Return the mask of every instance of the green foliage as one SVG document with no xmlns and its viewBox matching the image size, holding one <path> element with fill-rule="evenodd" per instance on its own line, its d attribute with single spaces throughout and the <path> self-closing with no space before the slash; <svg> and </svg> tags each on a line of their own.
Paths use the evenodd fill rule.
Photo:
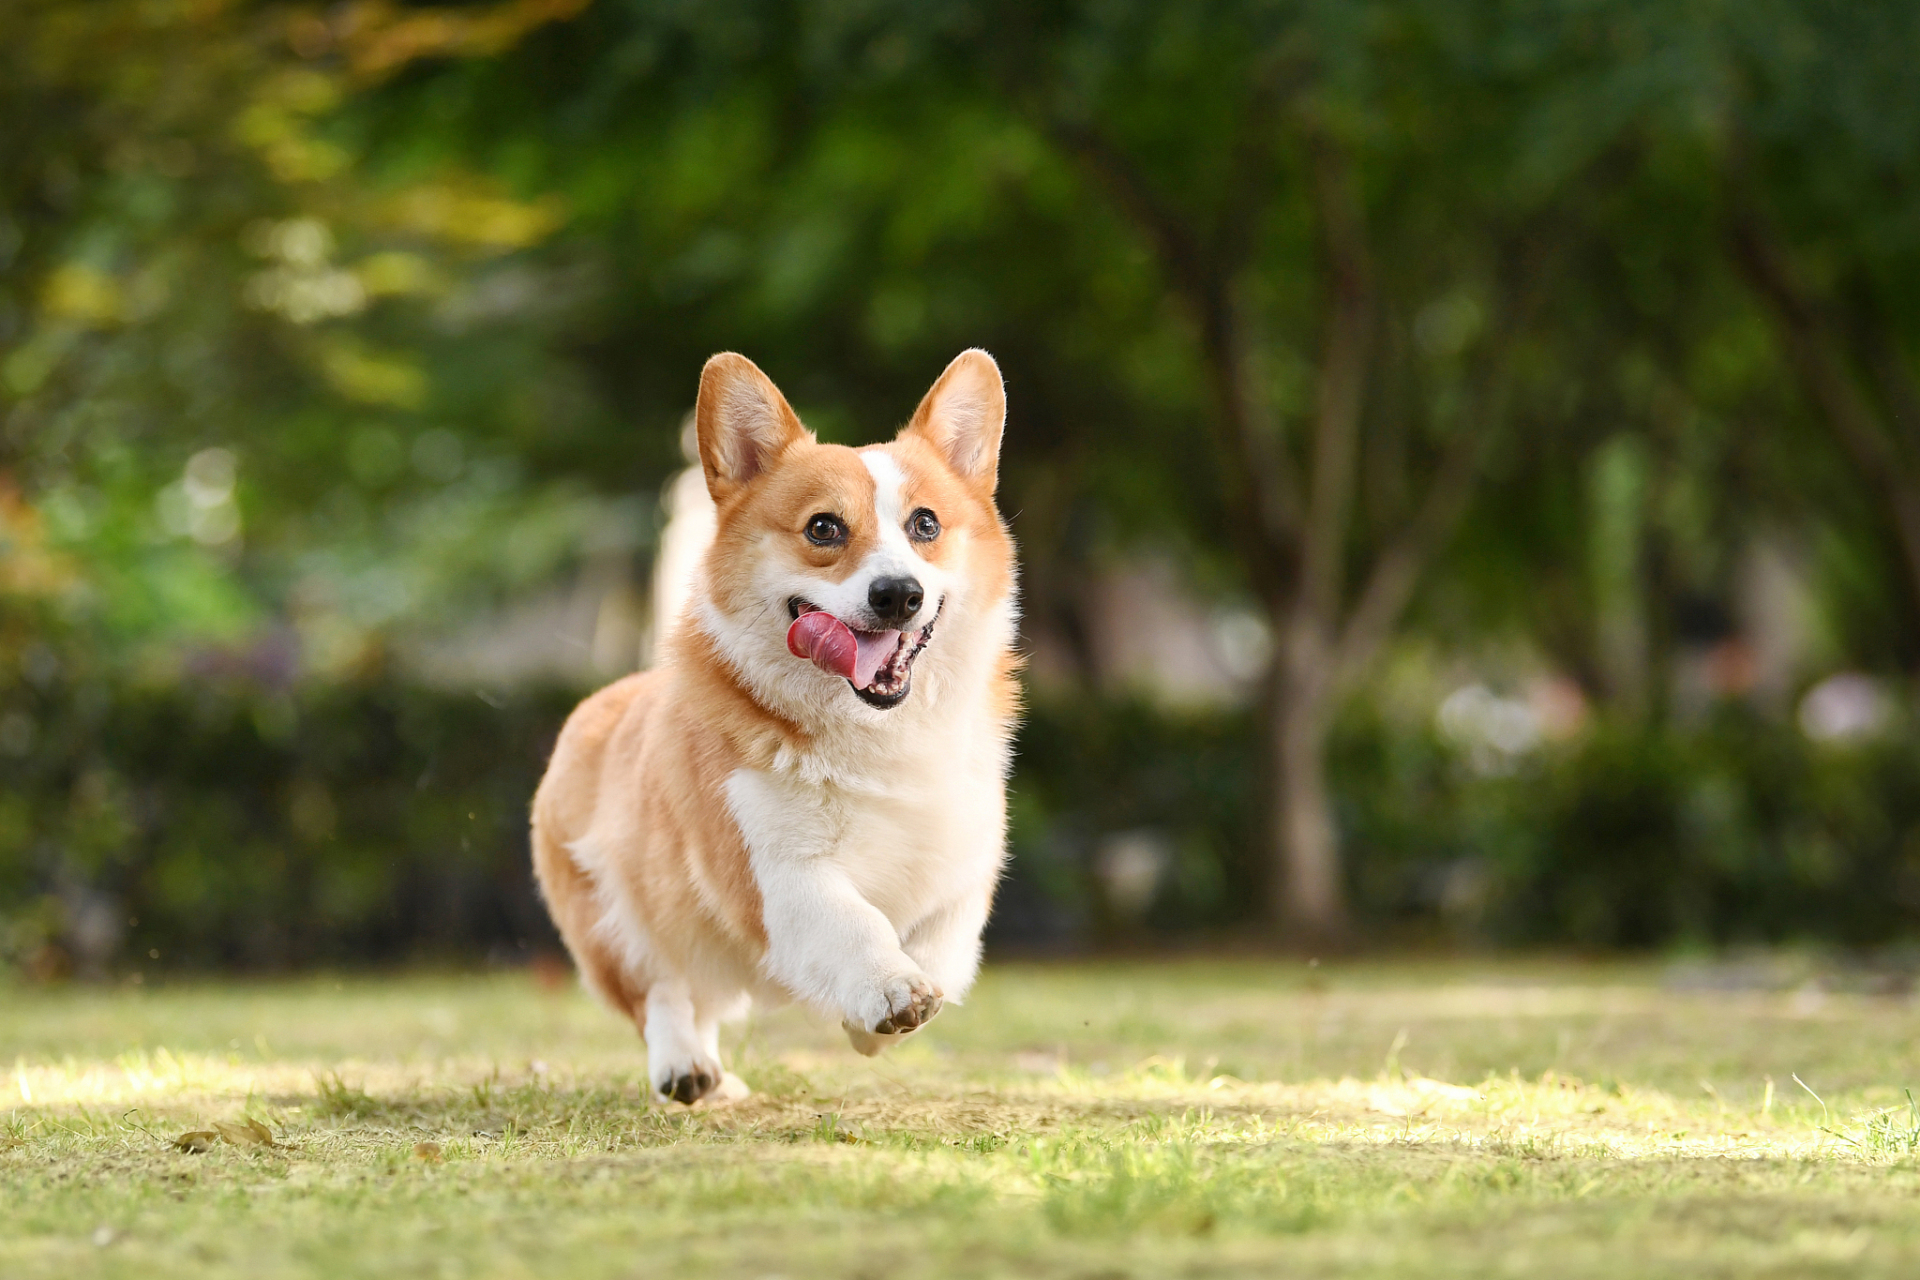
<svg viewBox="0 0 1920 1280">
<path fill-rule="evenodd" d="M 1882 943 L 1911 932 L 1920 904 L 1920 756 L 1906 740 L 1840 750 L 1810 744 L 1790 727 L 1731 711 L 1698 731 L 1612 725 L 1508 781 L 1499 820 L 1509 828 L 1488 859 L 1496 885 L 1488 909 L 1499 933 L 1525 941 L 1566 940 L 1594 947 L 1775 942 L 1826 939 L 1852 944 Z"/>
<path fill-rule="evenodd" d="M 520 959 L 549 939 L 525 854 L 526 805 L 571 696 L 529 692 L 490 699 L 390 685 L 328 686 L 275 694 L 242 677 L 209 678 L 181 688 L 57 677 L 16 687 L 4 703 L 8 723 L 31 735 L 29 748 L 0 760 L 0 897 L 8 958 L 43 973 L 232 965 L 259 968 L 324 962 L 357 964 L 411 955 L 469 955 L 494 947 Z"/>
<path fill-rule="evenodd" d="M 1173 853 L 1147 922 L 1152 927 L 1178 929 L 1243 923 L 1250 917 L 1249 891 L 1260 883 L 1254 777 L 1259 763 L 1251 715 L 1160 713 L 1139 701 L 1086 699 L 1072 702 L 1040 699 L 1030 709 L 1018 741 L 1012 800 L 1012 880 L 995 926 L 1016 943 L 1047 940 L 1049 920 L 1033 916 L 1036 895 L 1057 913 L 1051 927 L 1091 927 L 1097 935 L 1122 936 L 1127 923 L 1109 917 L 1093 865 L 1098 839 L 1117 832 L 1149 831 Z"/>
<path fill-rule="evenodd" d="M 1378 925 L 1607 946 L 1817 936 L 1871 943 L 1909 930 L 1917 765 L 1903 740 L 1836 754 L 1761 716 L 1675 724 L 1674 671 L 1700 626 L 1728 627 L 1746 554 L 1761 539 L 1801 556 L 1815 615 L 1806 666 L 1907 670 L 1920 654 L 1920 603 L 1901 563 L 1897 475 L 1915 456 L 1912 362 L 1920 348 L 1920 97 L 1909 65 L 1920 9 L 1789 0 L 1719 6 L 1585 0 L 1526 5 L 1410 0 L 1374 4 L 781 0 L 285 4 L 23 0 L 0 12 L 0 116 L 27 122 L 0 152 L 0 713 L 0 912 L 20 957 L 90 920 L 129 955 L 264 964 L 526 935 L 520 811 L 565 694 L 527 691 L 504 706 L 415 687 L 409 647 L 564 580 L 604 553 L 639 580 L 700 360 L 725 347 L 761 360 L 825 439 L 862 442 L 890 432 L 955 348 L 983 343 L 1004 359 L 1013 405 L 1001 494 L 1020 540 L 1033 629 L 1085 636 L 1087 579 L 1143 549 L 1171 553 L 1203 595 L 1242 603 L 1264 590 L 1220 450 L 1204 315 L 1181 277 L 1210 280 L 1253 338 L 1263 449 L 1303 460 L 1320 389 L 1325 232 L 1311 193 L 1330 151 L 1349 158 L 1380 300 L 1344 577 L 1350 582 L 1420 502 L 1418 483 L 1464 426 L 1496 420 L 1477 499 L 1412 602 L 1408 625 L 1464 661 L 1510 639 L 1577 681 L 1599 707 L 1598 729 L 1485 777 L 1426 727 L 1360 700 L 1335 732 L 1332 772 L 1356 900 Z M 1240 927 L 1264 898 L 1265 754 L 1256 710 L 1185 714 L 1112 698 L 1089 670 L 1038 692 L 1016 779 L 1007 937 Z M 1887 469 L 1837 448 L 1728 232 L 1765 226 L 1887 431 Z M 1171 859 L 1143 920 L 1110 911 L 1092 864 L 1103 839 L 1148 831 Z"/>
<path fill-rule="evenodd" d="M 1920 757 L 1904 737 L 1846 748 L 1811 744 L 1794 726 L 1731 708 L 1690 729 L 1622 718 L 1512 760 L 1478 760 L 1429 729 L 1397 724 L 1362 702 L 1336 728 L 1330 759 L 1354 902 L 1379 936 L 1631 948 L 1825 941 L 1867 947 L 1910 935 L 1920 913 Z M 1251 717 L 1156 713 L 1133 702 L 1042 704 L 1032 711 L 1015 777 L 1013 911 L 1022 912 L 1035 888 L 1098 936 L 1126 938 L 1128 925 L 1107 915 L 1093 861 L 1099 836 L 1140 828 L 1155 832 L 1173 853 L 1149 912 L 1138 928 L 1186 930 L 1244 925 L 1257 917 L 1264 868 L 1249 856 L 1260 819 L 1255 778 L 1261 750 Z"/>
<path fill-rule="evenodd" d="M 106 660 L 174 677 L 195 649 L 240 647 L 279 627 L 299 633 L 307 667 L 334 678 L 354 670 L 402 623 L 551 572 L 578 549 L 555 555 L 549 530 L 596 519 L 579 486 L 528 473 L 524 437 L 567 427 L 583 409 L 579 397 L 556 392 L 538 324 L 503 337 L 486 322 L 522 257 L 565 219 L 554 199 L 513 200 L 494 179 L 444 164 L 387 179 L 361 168 L 342 127 L 348 104 L 413 57 L 485 47 L 567 7 L 511 3 L 413 26 L 385 5 L 349 5 L 334 13 L 335 30 L 300 8 L 113 1 L 79 6 L 28 0 L 0 18 L 0 111 L 33 122 L 0 164 L 0 494 L 25 493 L 36 517 L 8 531 L 47 558 L 46 570 L 0 595 L 0 609 L 21 608 L 20 595 L 51 602 L 63 642 L 102 650 Z M 469 543 L 504 538 L 517 554 L 473 555 Z"/>
<path fill-rule="evenodd" d="M 553 945 L 526 864 L 525 807 L 571 692 L 477 696 L 387 683 L 271 692 L 237 673 L 171 689 L 42 670 L 0 702 L 10 753 L 0 757 L 0 930 L 7 958 L 31 971 L 139 972 L 222 965 L 255 968 L 487 952 L 514 959 Z M 1731 710 L 1688 731 L 1641 721 L 1610 722 L 1494 768 L 1428 730 L 1393 724 L 1360 706 L 1336 730 L 1331 761 L 1354 901 L 1375 937 L 1633 948 L 1822 941 L 1873 947 L 1910 934 L 1920 902 L 1920 758 L 1903 738 L 1841 749 L 1811 744 L 1791 727 Z M 1245 930 L 1257 917 L 1265 871 L 1257 857 L 1259 740 L 1251 713 L 1159 712 L 1135 700 L 1038 701 L 1022 733 L 1012 788 L 1012 866 L 989 937 L 997 947 L 1034 948 Z M 1097 866 L 1103 842 L 1118 833 L 1146 833 L 1167 856 L 1142 915 L 1115 910 Z"/>
</svg>

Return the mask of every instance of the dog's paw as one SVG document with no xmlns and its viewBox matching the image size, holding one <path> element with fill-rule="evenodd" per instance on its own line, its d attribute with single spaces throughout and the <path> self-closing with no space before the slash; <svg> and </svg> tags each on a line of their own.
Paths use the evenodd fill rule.
<svg viewBox="0 0 1920 1280">
<path fill-rule="evenodd" d="M 891 1005 L 888 1015 L 871 1028 L 876 1035 L 904 1034 L 915 1030 L 929 1022 L 940 1011 L 943 1001 L 941 992 L 923 980 L 908 991 L 905 999 Z"/>
<path fill-rule="evenodd" d="M 845 1019 L 850 1031 L 857 1028 L 873 1036 L 892 1037 L 904 1035 L 924 1025 L 938 1013 L 942 1004 L 942 992 L 923 974 L 912 970 L 881 985 L 864 1004 L 858 1017 Z"/>
<path fill-rule="evenodd" d="M 694 1062 L 673 1067 L 652 1082 L 660 1100 L 692 1105 L 721 1088 L 728 1077 L 716 1064 Z"/>
</svg>

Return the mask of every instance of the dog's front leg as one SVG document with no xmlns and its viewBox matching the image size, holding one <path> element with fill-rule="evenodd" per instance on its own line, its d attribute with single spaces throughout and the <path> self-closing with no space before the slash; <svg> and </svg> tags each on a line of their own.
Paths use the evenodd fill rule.
<svg viewBox="0 0 1920 1280">
<path fill-rule="evenodd" d="M 840 1013 L 856 1049 L 871 1055 L 892 1038 L 920 1027 L 939 1011 L 943 993 L 903 950 L 888 918 L 864 898 L 841 869 L 826 855 L 761 854 L 755 851 L 752 864 L 761 891 L 768 949 L 762 965 L 768 975 L 805 1001 Z"/>
<path fill-rule="evenodd" d="M 961 1003 L 974 981 L 980 964 L 982 937 L 991 904 L 991 886 L 952 901 L 913 925 L 902 938 L 903 949 L 927 973 L 949 1002 Z"/>
<path fill-rule="evenodd" d="M 760 771 L 739 770 L 728 781 L 729 806 L 747 846 L 750 867 L 760 893 L 767 951 L 760 964 L 767 976 L 807 1003 L 840 1015 L 857 1050 L 876 1053 L 886 1037 L 912 1032 L 939 1011 L 942 991 L 903 950 L 894 924 L 861 894 L 836 857 L 845 831 L 833 801 L 815 788 Z"/>
</svg>

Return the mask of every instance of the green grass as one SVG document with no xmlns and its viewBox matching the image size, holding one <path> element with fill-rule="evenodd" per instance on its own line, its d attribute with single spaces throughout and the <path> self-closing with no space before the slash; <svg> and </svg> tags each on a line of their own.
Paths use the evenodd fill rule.
<svg viewBox="0 0 1920 1280">
<path fill-rule="evenodd" d="M 1656 968 L 1502 964 L 1161 963 L 992 968 L 974 998 L 886 1059 L 857 1059 L 836 1030 L 789 1011 L 760 1017 L 728 1038 L 734 1066 L 759 1092 L 730 1108 L 648 1106 L 638 1038 L 572 987 L 546 991 L 525 974 L 162 985 L 141 990 L 0 988 L 0 1276 L 8 1277 L 1023 1276 L 1908 1276 L 1920 1271 L 1920 1109 L 1906 1091 L 1920 1076 L 1920 1009 L 1907 997 L 1665 991 Z M 179 1134 L 252 1117 L 271 1128 L 276 1147 L 217 1142 L 200 1155 L 174 1149 Z"/>
</svg>

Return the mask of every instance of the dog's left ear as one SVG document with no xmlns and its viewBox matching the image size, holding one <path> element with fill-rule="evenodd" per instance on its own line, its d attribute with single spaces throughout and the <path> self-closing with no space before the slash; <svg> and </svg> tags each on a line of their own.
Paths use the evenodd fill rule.
<svg viewBox="0 0 1920 1280">
<path fill-rule="evenodd" d="M 917 434 L 937 449 L 956 473 L 992 491 L 997 481 L 997 466 L 1006 413 L 1005 387 L 998 366 L 988 353 L 975 347 L 957 356 L 927 393 L 901 435 Z"/>
</svg>

